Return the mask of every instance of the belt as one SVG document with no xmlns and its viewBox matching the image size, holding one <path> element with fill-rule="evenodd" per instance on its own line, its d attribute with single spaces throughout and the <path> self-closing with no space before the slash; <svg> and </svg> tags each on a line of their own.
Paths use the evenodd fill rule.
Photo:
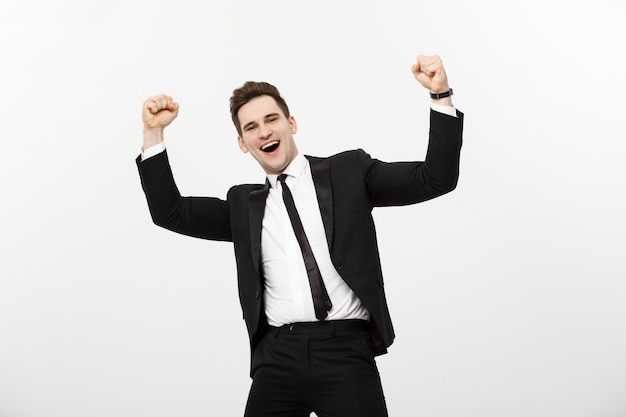
<svg viewBox="0 0 626 417">
<path fill-rule="evenodd" d="M 311 322 L 299 322 L 287 324 L 279 327 L 270 326 L 270 331 L 276 334 L 304 334 L 327 333 L 335 334 L 340 332 L 357 331 L 369 331 L 369 322 L 361 319 L 350 319 L 348 320 L 335 320 Z"/>
</svg>

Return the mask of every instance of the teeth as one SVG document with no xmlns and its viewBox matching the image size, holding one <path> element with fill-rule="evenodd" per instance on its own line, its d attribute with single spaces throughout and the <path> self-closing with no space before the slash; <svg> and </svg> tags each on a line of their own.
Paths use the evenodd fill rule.
<svg viewBox="0 0 626 417">
<path fill-rule="evenodd" d="M 271 146 L 276 145 L 280 142 L 276 141 L 272 141 L 262 146 L 261 150 L 264 150 L 270 147 Z"/>
</svg>

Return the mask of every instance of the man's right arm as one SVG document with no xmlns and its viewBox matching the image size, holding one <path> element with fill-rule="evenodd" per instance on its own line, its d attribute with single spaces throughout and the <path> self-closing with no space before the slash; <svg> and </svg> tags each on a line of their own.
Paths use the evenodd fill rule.
<svg viewBox="0 0 626 417">
<path fill-rule="evenodd" d="M 170 124 L 176 117 L 178 113 L 178 105 L 167 94 L 148 98 L 144 103 L 142 114 L 144 125 L 144 130 L 142 154 L 136 161 L 140 176 L 142 185 L 154 223 L 169 230 L 191 236 L 212 240 L 231 241 L 230 212 L 228 202 L 217 198 L 203 197 L 181 197 L 174 180 L 163 140 L 164 128 Z"/>
</svg>

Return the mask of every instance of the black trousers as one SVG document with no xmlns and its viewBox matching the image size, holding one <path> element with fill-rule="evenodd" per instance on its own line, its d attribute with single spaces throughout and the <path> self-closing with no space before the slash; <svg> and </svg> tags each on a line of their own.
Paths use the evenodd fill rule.
<svg viewBox="0 0 626 417">
<path fill-rule="evenodd" d="M 320 417 L 384 417 L 388 415 L 379 375 L 367 329 L 368 322 L 360 320 L 347 320 L 309 323 L 297 323 L 277 328 L 273 326 L 255 348 L 252 360 L 252 383 L 244 417 L 306 417 L 313 411 Z"/>
</svg>

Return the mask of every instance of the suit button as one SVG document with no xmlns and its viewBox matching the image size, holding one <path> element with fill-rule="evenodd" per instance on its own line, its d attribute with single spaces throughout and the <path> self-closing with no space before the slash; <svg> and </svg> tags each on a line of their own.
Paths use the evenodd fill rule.
<svg viewBox="0 0 626 417">
<path fill-rule="evenodd" d="M 257 290 L 255 296 L 257 299 L 260 297 L 260 291 Z"/>
</svg>

